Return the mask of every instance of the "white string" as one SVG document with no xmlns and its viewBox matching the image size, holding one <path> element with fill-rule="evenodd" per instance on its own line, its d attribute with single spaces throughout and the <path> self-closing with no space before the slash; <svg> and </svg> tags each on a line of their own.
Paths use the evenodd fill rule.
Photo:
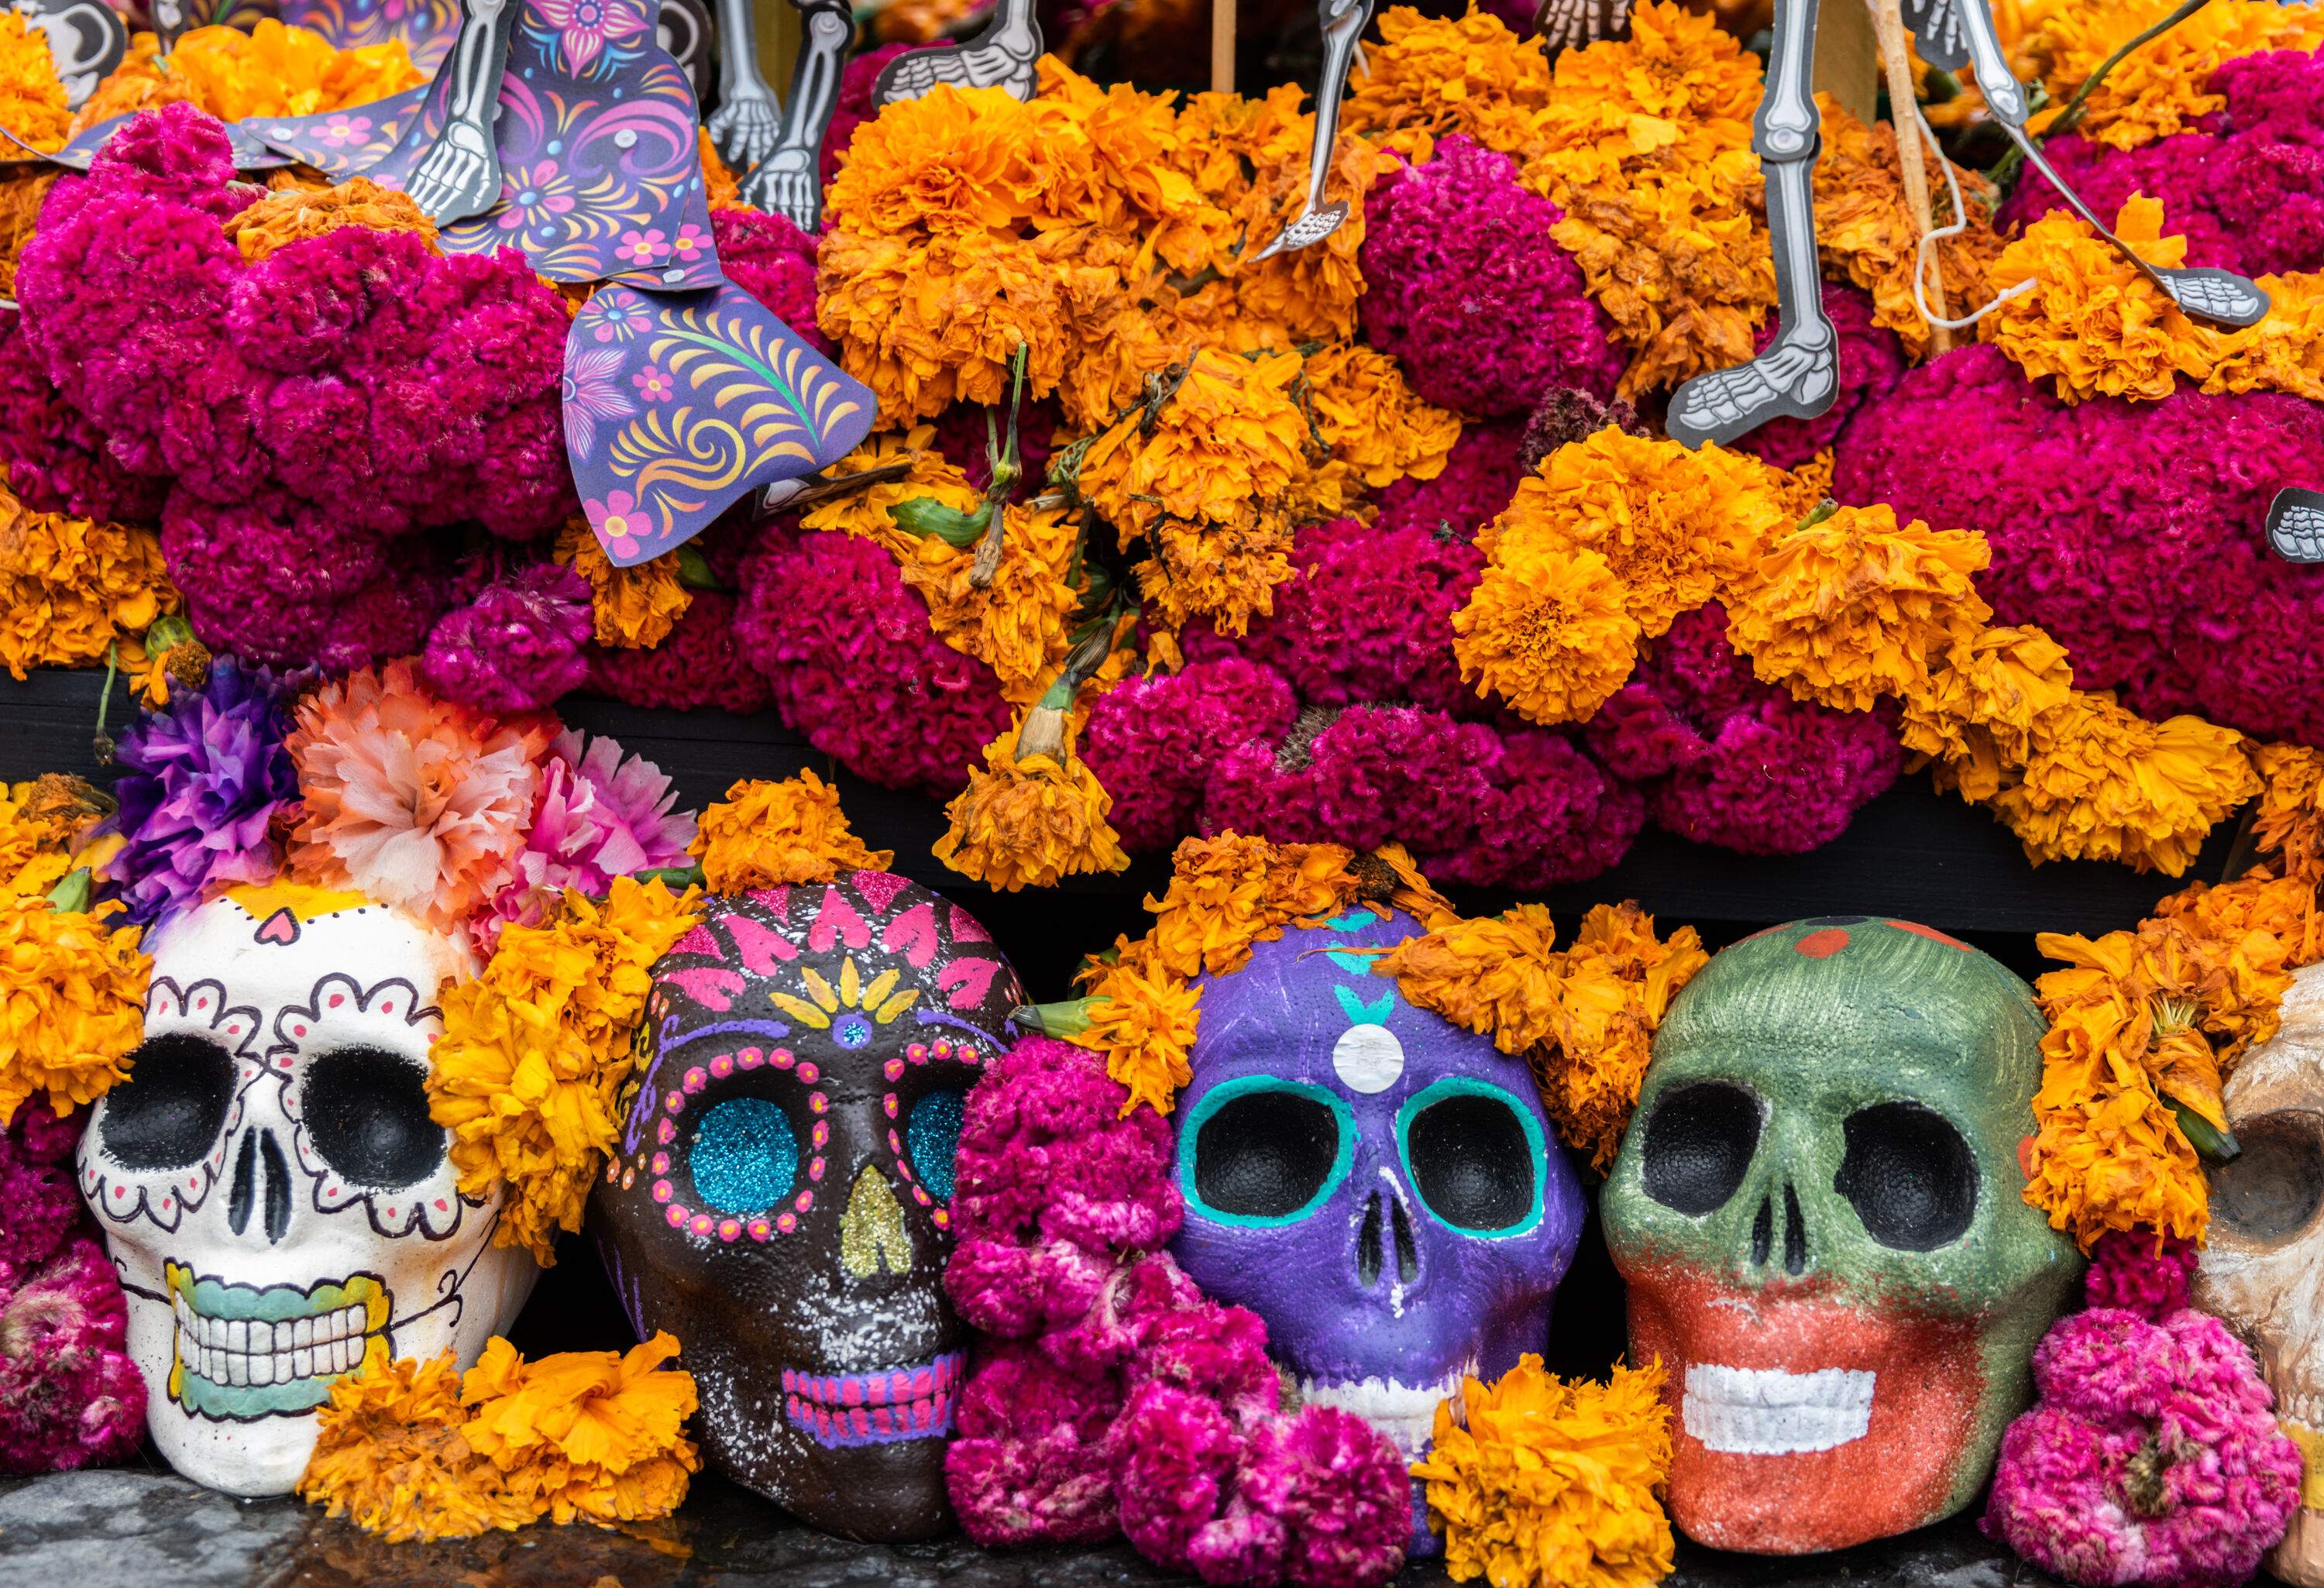
<svg viewBox="0 0 2324 1588">
<path fill-rule="evenodd" d="M 1952 226 L 1932 229 L 1919 239 L 1913 285 L 1915 304 L 1923 319 L 1932 326 L 1952 331 L 1968 329 L 2005 303 L 2034 290 L 2040 282 L 2033 276 L 2006 290 L 1966 318 L 1955 319 L 1942 319 L 1932 311 L 1924 292 L 1924 281 L 1934 247 L 1940 241 L 1962 235 L 1969 226 L 1966 208 L 1953 165 L 1942 151 L 1916 99 L 1912 106 L 1913 116 L 1919 134 L 1944 172 L 1954 215 Z"/>
</svg>

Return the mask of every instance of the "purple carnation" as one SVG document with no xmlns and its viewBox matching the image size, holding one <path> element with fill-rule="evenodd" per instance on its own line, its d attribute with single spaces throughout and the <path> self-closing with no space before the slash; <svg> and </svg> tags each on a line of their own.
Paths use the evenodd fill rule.
<svg viewBox="0 0 2324 1588">
<path fill-rule="evenodd" d="M 1094 703 L 1078 751 L 1115 801 L 1109 817 L 1124 847 L 1133 850 L 1165 849 L 1192 831 L 1211 767 L 1230 749 L 1248 742 L 1262 742 L 1270 746 L 1289 730 L 1297 706 L 1291 688 L 1276 670 L 1235 655 L 1189 662 L 1179 673 L 1127 679 Z"/>
<path fill-rule="evenodd" d="M 10 1214 L 0 1224 L 0 1473 L 38 1473 L 126 1459 L 138 1450 L 144 1435 L 146 1387 L 126 1348 L 127 1312 L 122 1287 L 78 1199 L 70 1160 L 86 1117 L 60 1122 L 41 1101 L 24 1103 L 0 1139 L 0 1203 Z"/>
<path fill-rule="evenodd" d="M 2134 192 L 2162 200 L 2167 231 L 2188 236 L 2187 264 L 2225 267 L 2254 275 L 2324 270 L 2324 59 L 2292 50 L 2245 56 L 2224 63 L 2212 75 L 2209 89 L 2227 97 L 2225 108 L 2204 118 L 2199 129 L 2123 151 L 2072 134 L 2049 141 L 2043 152 L 2097 213 L 2109 221 Z M 2005 231 L 2021 226 L 2065 204 L 2042 173 L 2028 170 L 1997 218 Z"/>
<path fill-rule="evenodd" d="M 591 589 L 586 578 L 571 567 L 545 562 L 531 565 L 489 585 L 469 603 L 444 615 L 430 633 L 422 660 L 423 677 L 439 693 L 485 712 L 503 715 L 543 708 L 586 680 L 588 664 L 584 649 L 593 632 Z"/>
<path fill-rule="evenodd" d="M 2103 1305 L 2060 1321 L 2035 1350 L 2033 1365 L 2038 1404 L 2011 1425 L 2005 1436 L 1983 1528 L 2039 1567 L 2086 1588 L 2240 1584 L 2255 1574 L 2265 1551 L 2281 1539 L 2299 1506 L 2302 1465 L 2299 1450 L 2276 1425 L 2271 1397 L 2248 1353 L 2216 1318 L 2182 1308 L 2153 1316 Z"/>
<path fill-rule="evenodd" d="M 2151 718 L 2190 710 L 2257 736 L 2324 743 L 2324 653 L 2312 642 L 2324 628 L 2324 568 L 2287 565 L 2267 550 L 2263 528 L 2270 501 L 2282 486 L 2324 487 L 2324 404 L 2272 392 L 2210 395 L 2183 387 L 2158 402 L 2099 398 L 2070 406 L 2029 383 L 1999 349 L 1983 344 L 1960 348 L 1913 372 L 1860 411 L 1840 453 L 1834 493 L 1849 503 L 1888 503 L 1901 517 L 1985 534 L 1994 559 L 1978 586 L 2003 623 L 2040 624 L 2069 649 L 2078 688 L 2120 689 L 2124 703 Z"/>
<path fill-rule="evenodd" d="M 1896 333 L 1874 322 L 1874 306 L 1868 293 L 1853 287 L 1827 282 L 1821 289 L 1822 305 L 1838 333 L 1838 392 L 1831 408 L 1812 420 L 1782 417 L 1758 427 L 1738 445 L 1777 467 L 1794 468 L 1810 461 L 1833 444 L 1851 417 L 1868 402 L 1886 394 L 1903 375 L 1909 364 Z M 1757 333 L 1757 348 L 1761 352 L 1773 343 L 1779 323 L 1771 317 Z"/>
<path fill-rule="evenodd" d="M 1471 543 L 1415 527 L 1375 529 L 1349 518 L 1302 527 L 1290 554 L 1296 576 L 1277 588 L 1274 615 L 1253 621 L 1245 652 L 1277 668 L 1310 706 L 1345 706 L 1373 701 L 1406 700 L 1435 711 L 1475 715 L 1482 709 L 1473 689 L 1462 684 L 1452 651 L 1452 616 L 1467 600 L 1481 573 L 1485 558 Z"/>
<path fill-rule="evenodd" d="M 947 796 L 958 790 L 986 744 L 1010 725 L 1012 714 L 990 668 L 948 646 L 934 633 L 925 601 L 904 585 L 892 554 L 872 541 L 837 532 L 788 533 L 779 527 L 745 563 L 734 630 L 746 659 L 767 677 L 784 720 L 820 752 L 834 756 L 868 782 Z"/>
<path fill-rule="evenodd" d="M 1572 386 L 1609 397 L 1628 361 L 1603 311 L 1587 295 L 1580 268 L 1550 235 L 1563 212 L 1520 185 L 1513 161 L 1455 134 L 1439 141 L 1431 162 L 1397 171 L 1376 186 L 1368 202 L 1360 263 L 1368 288 L 1360 304 L 1363 335 L 1374 346 L 1398 358 L 1414 390 L 1428 401 L 1482 418 L 1528 411 L 1554 387 Z"/>
<path fill-rule="evenodd" d="M 1464 426 L 1443 471 L 1431 480 L 1403 476 L 1379 492 L 1376 527 L 1382 531 L 1413 528 L 1469 540 L 1508 506 L 1526 470 L 1519 452 L 1526 421 L 1513 417 Z"/>
<path fill-rule="evenodd" d="M 214 884 L 263 882 L 280 868 L 280 847 L 269 835 L 275 811 L 298 796 L 295 771 L 283 743 L 290 726 L 290 692 L 263 667 L 244 668 L 230 656 L 214 658 L 206 685 L 199 690 L 175 689 L 166 707 L 143 715 L 123 732 L 115 746 L 117 811 L 108 825 L 124 842 L 109 869 L 108 896 L 123 902 L 128 922 L 151 928 L 193 904 Z"/>
</svg>

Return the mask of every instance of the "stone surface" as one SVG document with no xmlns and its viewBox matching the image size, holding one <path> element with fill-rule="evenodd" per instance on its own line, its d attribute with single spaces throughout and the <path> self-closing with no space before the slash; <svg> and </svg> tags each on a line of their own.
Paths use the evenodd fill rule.
<svg viewBox="0 0 2324 1588">
<path fill-rule="evenodd" d="M 984 1554 L 960 1538 L 902 1548 L 859 1544 L 804 1529 L 759 1498 L 715 1478 L 699 1478 L 681 1515 L 665 1524 L 621 1531 L 544 1525 L 473 1540 L 388 1546 L 293 1500 L 238 1500 L 155 1470 L 111 1470 L 0 1482 L 0 1588 L 1110 1588 L 1181 1582 L 1139 1560 L 1126 1546 Z M 1831 1555 L 1795 1557 L 1728 1556 L 1681 1544 L 1673 1588 L 2041 1588 L 2050 1582 L 1960 1520 Z M 1434 1565 L 1408 1567 L 1397 1588 L 1444 1583 L 1443 1573 Z"/>
</svg>

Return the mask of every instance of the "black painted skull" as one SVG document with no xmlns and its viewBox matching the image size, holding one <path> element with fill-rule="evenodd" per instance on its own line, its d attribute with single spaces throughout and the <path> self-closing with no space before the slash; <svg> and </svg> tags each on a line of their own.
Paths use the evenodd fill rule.
<svg viewBox="0 0 2324 1588">
<path fill-rule="evenodd" d="M 700 1437 L 713 1463 L 812 1525 L 862 1539 L 930 1537 L 949 1527 L 942 1464 L 968 1337 L 941 1290 L 954 1152 L 966 1089 L 1010 1037 L 1008 1012 L 1023 1000 L 1016 975 L 981 926 L 960 907 L 889 872 L 854 872 L 830 885 L 770 889 L 713 901 L 705 920 L 659 963 L 640 1041 L 645 1050 L 619 1154 L 594 1194 L 591 1222 L 610 1277 L 641 1336 L 662 1328 L 678 1336 L 701 1394 Z"/>
</svg>

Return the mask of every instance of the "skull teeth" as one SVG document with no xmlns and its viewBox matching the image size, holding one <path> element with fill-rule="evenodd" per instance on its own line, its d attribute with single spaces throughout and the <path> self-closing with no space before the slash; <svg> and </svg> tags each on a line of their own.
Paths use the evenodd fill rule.
<svg viewBox="0 0 2324 1588">
<path fill-rule="evenodd" d="M 964 1353 L 944 1352 L 928 1362 L 902 1368 L 849 1374 L 815 1374 L 785 1368 L 782 1374 L 786 1420 L 828 1448 L 945 1436 L 952 1428 L 954 1397 L 964 1371 Z"/>
<path fill-rule="evenodd" d="M 1420 1459 L 1433 1442 L 1435 1414 L 1440 1404 L 1451 1399 L 1456 1417 L 1462 1415 L 1462 1399 L 1465 1376 L 1476 1370 L 1472 1364 L 1431 1382 L 1415 1385 L 1377 1376 L 1356 1380 L 1299 1380 L 1298 1391 L 1304 1403 L 1333 1407 L 1355 1414 L 1393 1440 L 1408 1458 Z"/>
<path fill-rule="evenodd" d="M 367 1308 L 358 1303 L 314 1317 L 273 1322 L 215 1317 L 194 1311 L 182 1296 L 173 1297 L 176 1359 L 189 1372 L 211 1383 L 234 1387 L 261 1387 L 349 1372 L 361 1364 L 366 1347 Z"/>
<path fill-rule="evenodd" d="M 1697 1363 L 1687 1366 L 1682 1404 L 1682 1418 L 1685 1431 L 1711 1452 L 1760 1455 L 1810 1453 L 1830 1449 L 1866 1436 L 1877 1383 L 1873 1371 L 1831 1368 L 1805 1372 Z"/>
</svg>

